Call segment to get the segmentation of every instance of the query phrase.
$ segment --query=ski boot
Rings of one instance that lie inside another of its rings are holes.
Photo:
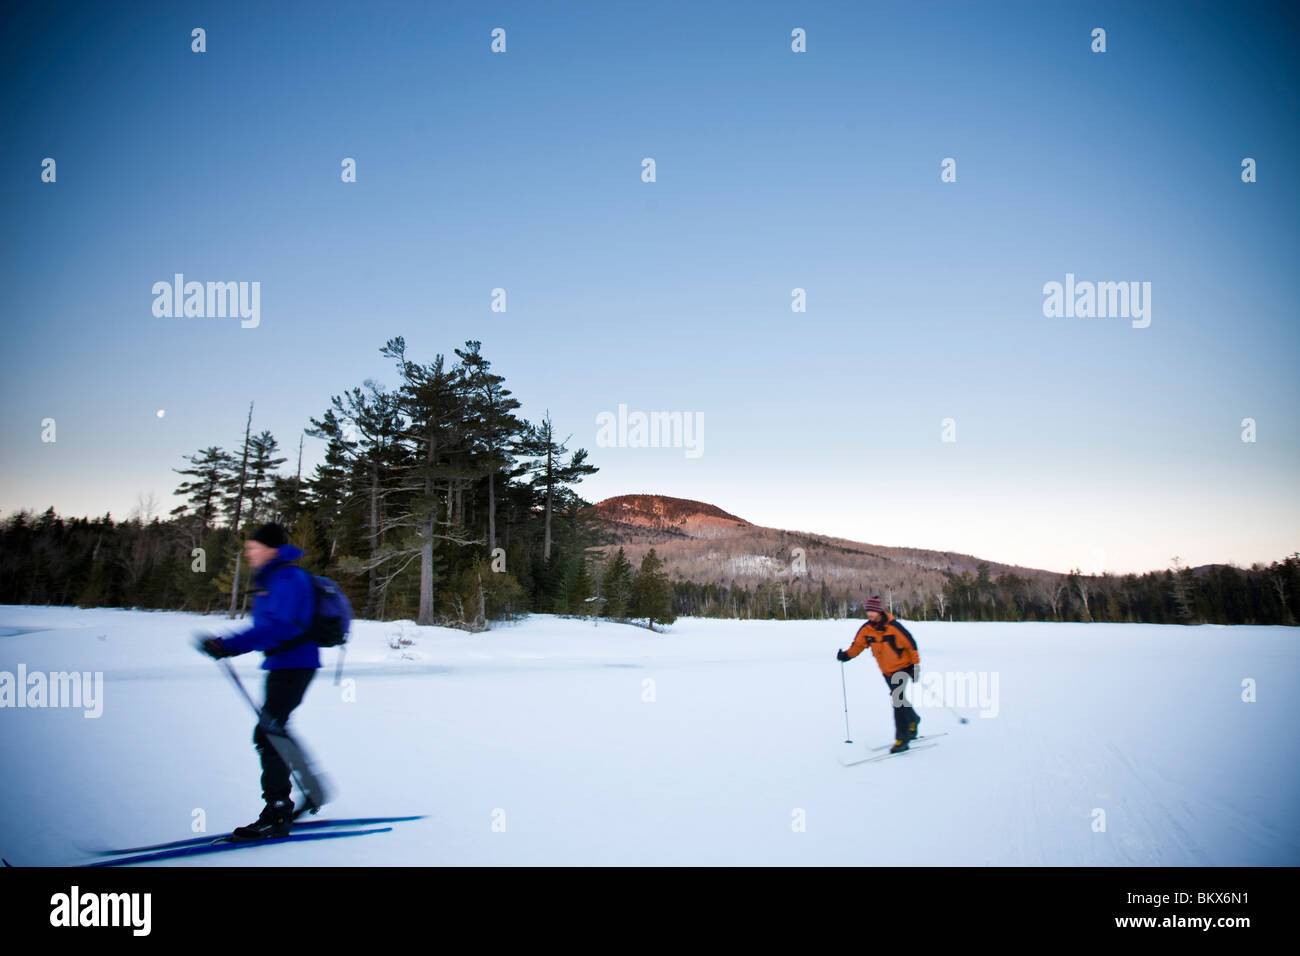
[[[895,754],[909,750],[908,739],[903,739],[901,740],[896,740],[894,745],[890,748],[889,753]]]
[[[229,837],[230,842],[248,842],[265,839],[288,836],[292,827],[294,818],[292,799],[281,799],[268,802],[257,820],[248,825],[236,828]]]
[[[913,712],[914,719],[908,724],[909,741],[917,739],[919,732],[919,724],[921,721],[921,717]]]

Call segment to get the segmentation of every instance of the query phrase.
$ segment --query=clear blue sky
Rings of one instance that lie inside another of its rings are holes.
[[[1209,3],[463,3],[287,4],[35,3],[13,12],[0,42],[3,354],[0,507],[125,516],[143,492],[170,508],[183,454],[240,441],[248,402],[293,458],[300,430],[339,392],[370,378],[397,384],[378,347],[399,333],[422,362],[474,338],[535,420],[546,410],[602,470],[579,488],[589,499],[650,491],[709,501],[757,523],[891,544],[947,549],[1044,568],[1127,571],[1185,563],[1272,561],[1300,547],[1297,284],[1297,19],[1284,5]],[[261,325],[244,330],[237,319],[154,318],[152,285],[179,272],[196,281],[260,281]],[[1151,320],[1044,318],[1042,286],[1069,273],[1082,280],[1151,282]],[[701,415],[704,453],[689,459],[681,449],[596,447],[596,415],[619,408]],[[207,29],[207,53],[191,53],[191,28]],[[1090,52],[1092,28],[1107,29],[1107,53]],[[342,158],[356,158],[358,182],[340,182]],[[1242,158],[1258,161],[1258,183],[1241,182]],[[943,158],[957,160],[957,183],[939,182]],[[793,288],[807,289],[808,312],[790,312]],[[808,53],[790,52],[793,28],[806,29]],[[494,27],[507,30],[507,53],[489,51]],[[57,183],[40,182],[43,158],[57,160]],[[507,290],[508,312],[489,310],[494,287]],[[656,159],[657,183],[641,182],[642,158]],[[321,443],[308,438],[305,471],[321,459]],[[942,419],[956,420],[957,442],[940,441]],[[45,417],[57,420],[57,442],[40,441]],[[1240,441],[1245,417],[1257,420],[1257,442]]]

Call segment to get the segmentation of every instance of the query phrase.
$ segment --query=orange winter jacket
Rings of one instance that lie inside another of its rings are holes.
[[[915,641],[909,631],[890,614],[885,612],[879,624],[873,624],[869,621],[862,623],[851,646],[846,652],[850,658],[856,657],[869,646],[883,674],[888,677],[898,671],[920,662],[919,652]]]

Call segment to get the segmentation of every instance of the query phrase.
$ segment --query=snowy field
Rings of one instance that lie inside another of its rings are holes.
[[[252,847],[166,865],[1159,865],[1300,865],[1300,631],[1278,627],[907,623],[918,640],[930,698],[917,698],[923,733],[948,732],[933,748],[876,763],[844,767],[844,710],[836,648],[848,646],[859,622],[741,622],[682,619],[662,634],[624,625],[537,616],[478,635],[398,623],[357,622],[347,656],[344,687],[333,686],[333,649],[290,724],[336,789],[322,818],[427,814],[388,833],[334,841]],[[83,707],[0,708],[0,855],[16,865],[64,865],[88,861],[91,849],[189,838],[195,809],[214,836],[253,819],[261,808],[251,711],[215,663],[192,649],[193,632],[232,630],[225,619],[190,614],[2,606],[0,610],[0,673],[103,672],[98,718]],[[888,691],[873,660],[865,655],[845,666],[853,750],[892,741]],[[261,701],[260,654],[236,658],[237,669]]]

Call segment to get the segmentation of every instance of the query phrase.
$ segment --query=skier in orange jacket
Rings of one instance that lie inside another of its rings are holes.
[[[915,681],[920,661],[917,645],[909,631],[891,614],[885,611],[879,597],[872,597],[865,603],[868,622],[859,627],[849,651],[837,650],[837,660],[846,661],[854,658],[869,646],[890,689],[894,712],[896,739],[889,753],[897,753],[907,750],[909,741],[917,737],[920,718],[905,699],[904,694],[909,679]]]

